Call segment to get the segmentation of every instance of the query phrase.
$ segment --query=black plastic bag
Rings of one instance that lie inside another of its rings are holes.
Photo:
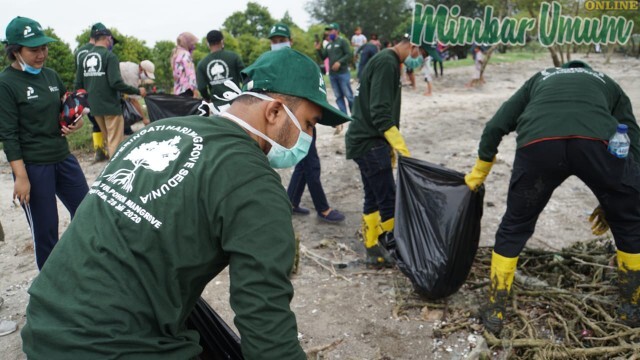
[[[147,106],[147,111],[151,122],[166,118],[192,115],[209,116],[209,107],[200,99],[196,99],[191,97],[162,94],[150,94],[145,97],[145,102]]]
[[[396,246],[393,252],[400,270],[410,279],[419,294],[430,299],[440,299],[455,293],[465,281],[470,271],[478,247],[480,234],[480,223],[483,211],[484,186],[476,192],[470,191],[465,183],[463,174],[434,164],[412,158],[399,157],[398,166],[398,177],[394,233]]]
[[[240,360],[244,359],[241,350],[240,339],[234,332],[207,303],[202,297],[200,297],[186,322],[187,328],[198,331],[200,335],[200,344],[204,351],[199,355],[199,359],[205,360],[214,359]]]
[[[137,122],[144,120],[142,116],[129,100],[121,99],[122,110],[125,124],[125,128],[130,127]]]

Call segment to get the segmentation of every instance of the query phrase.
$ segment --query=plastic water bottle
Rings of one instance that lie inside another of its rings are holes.
[[[610,139],[608,144],[608,148],[609,152],[619,158],[626,158],[628,154],[630,146],[630,140],[627,134],[628,129],[627,125],[619,124],[616,132]]]

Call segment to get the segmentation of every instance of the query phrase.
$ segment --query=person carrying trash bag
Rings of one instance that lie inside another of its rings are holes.
[[[615,81],[581,61],[571,61],[558,68],[550,68],[536,73],[503,105],[486,125],[480,141],[477,162],[465,179],[470,189],[475,190],[483,183],[495,161],[498,146],[503,136],[517,129],[517,147],[507,199],[507,208],[497,232],[491,264],[488,305],[481,309],[481,317],[486,329],[499,335],[504,321],[507,302],[514,277],[519,254],[534,231],[536,221],[556,188],[569,176],[575,175],[590,188],[600,203],[591,218],[594,234],[601,235],[611,227],[617,250],[620,303],[617,312],[621,321],[632,327],[640,327],[640,310],[638,303],[640,282],[640,133],[629,98]],[[629,156],[621,159],[608,151],[607,141],[614,135],[619,124],[627,125],[630,142]]]
[[[393,265],[394,261],[386,249],[378,243],[380,238],[390,246],[393,242],[393,236],[395,209],[395,183],[393,175],[393,165],[396,152],[409,158],[410,153],[399,130],[401,99],[401,77],[400,66],[417,45],[412,44],[407,37],[393,47],[382,50],[371,59],[365,68],[355,96],[353,118],[345,137],[347,159],[353,159],[359,167],[364,188],[363,222],[362,226],[363,240],[366,250],[366,265],[374,267],[388,267]]]

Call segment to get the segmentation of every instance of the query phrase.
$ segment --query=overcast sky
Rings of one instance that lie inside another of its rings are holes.
[[[108,27],[115,27],[122,33],[145,41],[151,48],[158,40],[167,40],[174,41],[181,32],[190,31],[200,38],[204,37],[209,30],[221,28],[224,20],[236,11],[245,11],[248,0],[196,0],[176,1],[160,0],[150,1],[128,0],[92,1],[68,0],[15,0],[3,2],[0,13],[0,37],[4,40],[6,36],[6,25],[16,16],[28,17],[37,21],[44,27],[51,27],[59,37],[73,48],[77,47],[75,37],[96,22],[102,22]],[[310,17],[304,8],[308,0],[253,0],[261,5],[267,7],[272,17],[277,20],[281,19],[287,10],[296,24],[305,29],[310,25]]]

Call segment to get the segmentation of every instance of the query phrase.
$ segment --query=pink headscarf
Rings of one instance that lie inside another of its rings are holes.
[[[176,41],[177,46],[173,50],[171,59],[172,67],[175,62],[175,58],[177,53],[178,48],[182,48],[190,52],[194,49],[199,39],[193,34],[189,32],[182,32],[178,37]]]

